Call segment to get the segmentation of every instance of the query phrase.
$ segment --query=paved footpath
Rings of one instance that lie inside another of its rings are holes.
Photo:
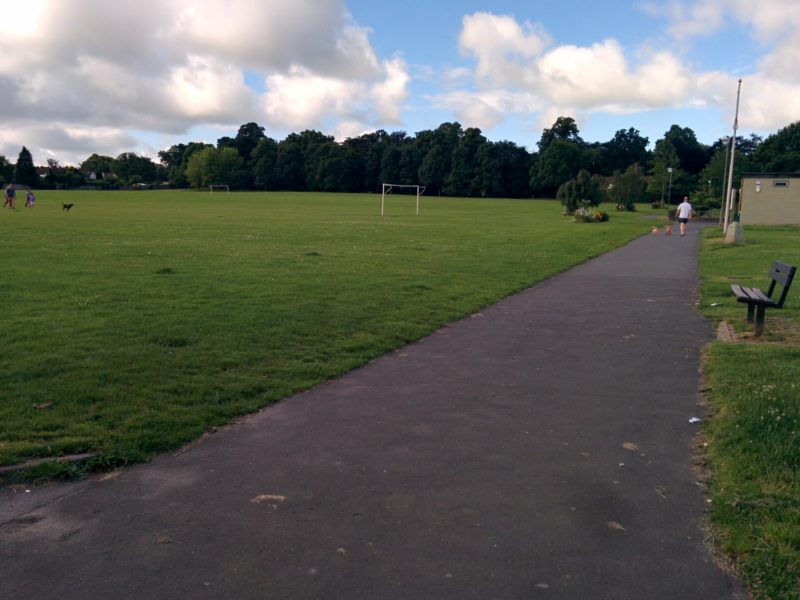
[[[181,451],[109,478],[19,492],[0,490],[0,599],[167,599],[190,598],[285,599],[696,599],[745,598],[737,583],[716,565],[704,541],[704,499],[692,469],[691,440],[698,430],[688,419],[702,415],[697,396],[700,350],[712,337],[711,326],[696,313],[696,256],[697,228],[685,237],[648,236],[507,299],[332,382],[286,400]]]

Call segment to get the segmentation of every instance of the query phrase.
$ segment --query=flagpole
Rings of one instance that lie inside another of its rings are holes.
[[[742,81],[741,77],[738,81],[737,97],[734,122],[733,127],[733,136],[731,142],[731,157],[729,167],[725,213],[724,228],[722,233],[726,233],[730,222],[731,212],[733,202],[732,198],[733,178],[737,131],[738,127],[738,114]]]

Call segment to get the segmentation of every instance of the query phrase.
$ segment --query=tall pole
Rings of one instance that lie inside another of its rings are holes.
[[[727,201],[725,213],[724,233],[726,233],[730,222],[732,204],[733,200],[732,190],[733,186],[733,178],[735,157],[736,137],[738,126],[738,114],[742,79],[741,81],[741,77],[738,81],[737,97],[734,124],[733,125],[733,135],[731,143],[731,158],[729,168],[727,190]]]
[[[725,204],[726,181],[728,165],[728,156],[730,145],[730,138],[726,137],[722,138],[725,144],[725,158],[724,162],[723,175],[720,206],[719,225],[723,225],[723,219]]]
[[[670,167],[666,170],[668,170],[669,176],[669,183],[667,199],[667,212],[669,213],[670,204],[671,198],[671,189],[672,175],[673,169],[674,168]]]

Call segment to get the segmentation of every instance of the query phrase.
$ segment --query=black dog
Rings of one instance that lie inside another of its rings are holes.
[[[74,203],[62,203],[62,211],[69,211],[74,205]]]

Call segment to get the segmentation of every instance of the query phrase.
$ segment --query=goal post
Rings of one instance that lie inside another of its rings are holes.
[[[227,184],[214,184],[209,186],[208,185],[210,194],[214,194],[213,193],[215,189],[220,191],[223,190],[227,192],[225,193],[229,193],[229,185]]]
[[[416,214],[419,215],[420,197],[425,191],[425,186],[404,184],[400,184],[382,183],[381,206],[381,216],[384,216],[385,199],[386,195],[391,193],[393,188],[412,188],[416,190]]]

